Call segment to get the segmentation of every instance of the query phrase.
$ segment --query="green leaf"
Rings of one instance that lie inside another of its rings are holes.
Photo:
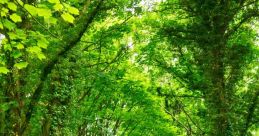
[[[0,29],[3,29],[3,25],[4,24],[0,23]]]
[[[17,63],[13,66],[16,67],[19,69],[22,69],[27,67],[28,65],[28,63],[26,62],[20,62],[18,63]]]
[[[50,18],[52,16],[51,11],[52,10],[48,9],[40,8],[41,9],[37,9],[38,16],[41,16],[45,18]]]
[[[48,42],[45,40],[38,40],[37,43],[38,46],[44,49],[46,49],[48,45]]]
[[[34,47],[29,47],[28,46],[27,51],[33,54],[37,55],[37,57],[41,60],[46,58],[44,54],[42,53],[41,48],[37,46],[32,46]]]
[[[27,50],[31,53],[35,53],[36,54],[41,53],[41,48],[37,46],[31,46],[33,47],[29,47]]]
[[[19,3],[17,4],[24,5],[23,1],[20,0],[15,2]]]
[[[7,74],[9,72],[11,72],[5,67],[0,67],[0,73]]]
[[[67,9],[68,7],[68,12],[75,15],[79,15],[79,10],[78,9],[74,7],[68,6]]]
[[[4,50],[6,51],[10,50],[8,51],[12,51],[12,48],[10,44],[5,44],[4,46]]]
[[[15,23],[12,22],[7,19],[4,19],[3,23],[4,27],[5,27],[9,30],[12,30],[16,28],[16,27]]]
[[[28,12],[34,16],[38,14],[37,8],[31,5],[27,4],[25,4],[24,7]]]
[[[54,5],[54,10],[57,11],[61,11],[63,9],[63,5],[59,3],[58,3]]]
[[[46,56],[44,54],[40,53],[37,54],[37,55],[40,60],[46,59]]]
[[[17,39],[17,37],[16,33],[12,32],[9,32],[8,35],[11,40]]]
[[[73,23],[74,22],[74,18],[71,14],[67,13],[63,13],[61,16],[64,20],[70,23]]]
[[[20,22],[22,22],[22,20],[20,16],[15,13],[10,16],[10,17],[15,23]]]
[[[8,2],[8,0],[0,0],[0,4],[4,4]]]
[[[53,3],[60,3],[60,1],[58,0],[48,0],[48,2]]]
[[[2,8],[0,14],[1,12],[1,17],[6,17],[9,12],[9,9],[6,8]]]
[[[24,45],[20,43],[15,47],[18,49],[24,49]]]
[[[7,4],[9,9],[13,11],[16,11],[17,9],[16,3],[15,5],[13,2],[8,2],[8,4]]]
[[[17,51],[12,52],[12,55],[15,59],[21,57],[22,55],[22,53],[21,52],[16,50]]]
[[[16,30],[17,38],[20,39],[26,40],[27,38],[27,36],[25,32],[23,31],[25,30],[19,29],[14,29]]]
[[[3,103],[5,104],[1,104],[0,107],[1,111],[6,111],[11,108],[9,107],[8,103]]]
[[[57,23],[57,19],[53,17],[48,18],[48,21],[47,22],[51,24],[56,24]]]

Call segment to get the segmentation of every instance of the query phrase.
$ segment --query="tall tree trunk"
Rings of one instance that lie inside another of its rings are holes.
[[[229,112],[228,105],[228,99],[226,94],[227,92],[227,90],[225,90],[224,75],[224,67],[222,55],[222,48],[220,45],[219,50],[214,49],[216,50],[213,51],[213,55],[215,59],[213,63],[212,71],[212,94],[212,100],[211,100],[214,106],[210,107],[213,108],[215,108],[214,119],[215,117],[214,124],[214,130],[215,136],[225,136],[229,135],[227,127],[228,127],[228,120],[229,122],[228,115],[228,110]]]

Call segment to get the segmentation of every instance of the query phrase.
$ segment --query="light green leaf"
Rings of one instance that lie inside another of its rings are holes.
[[[1,17],[5,17],[7,14],[5,12],[1,11],[0,13]]]
[[[9,9],[14,11],[18,10],[17,9],[16,3],[15,5],[13,2],[8,2],[8,4],[7,4]]]
[[[20,22],[22,22],[22,20],[20,16],[15,13],[10,16],[10,17],[15,23]]]
[[[42,9],[37,9],[38,16],[41,16],[45,18],[48,18],[52,16],[51,11],[52,10],[48,9],[40,8]]]
[[[46,56],[44,54],[40,53],[37,54],[37,55],[40,60],[46,59]]]
[[[63,5],[59,3],[58,3],[54,5],[54,9],[55,11],[59,11],[63,9]]]
[[[70,23],[73,23],[74,22],[74,18],[71,14],[67,13],[63,13],[61,16],[64,20]]]
[[[8,0],[0,0],[0,4],[4,4],[8,2]]]
[[[79,10],[78,9],[74,7],[68,6],[67,9],[68,7],[68,12],[75,15],[79,15]]]
[[[24,45],[20,43],[15,47],[18,49],[24,49]]]
[[[15,2],[19,3],[17,4],[24,5],[23,1],[20,0]]]
[[[9,32],[8,35],[11,40],[17,39],[17,37],[16,33],[12,32]]]
[[[15,23],[12,22],[7,19],[4,19],[3,23],[4,27],[5,27],[9,30],[12,30],[16,28],[16,27]]]
[[[3,29],[3,25],[4,24],[0,23],[0,29]]]
[[[26,62],[20,62],[18,63],[17,63],[13,66],[16,67],[19,69],[22,69],[27,67],[28,65],[28,63]]]
[[[48,2],[53,3],[60,3],[60,1],[58,0],[48,0]]]
[[[31,53],[35,53],[36,54],[41,53],[41,48],[37,46],[31,46],[33,47],[29,47],[27,50]]]
[[[16,29],[17,38],[20,39],[26,40],[27,38],[27,36],[25,32],[23,31],[25,30],[20,29]]]
[[[44,49],[46,49],[48,45],[48,42],[45,40],[38,40],[37,43],[38,46]]]
[[[0,14],[1,12],[1,17],[6,17],[9,12],[9,9],[6,8],[2,8]]]
[[[51,24],[56,24],[57,23],[57,19],[53,17],[48,18],[48,21],[47,22]]]
[[[0,73],[7,74],[9,72],[11,72],[5,67],[0,67]]]
[[[37,8],[31,5],[27,4],[25,4],[24,7],[28,12],[34,16],[38,14]]]
[[[37,46],[32,46],[34,47],[29,47],[28,46],[27,51],[33,54],[37,55],[37,57],[41,60],[46,58],[44,54],[42,53],[41,48]]]
[[[12,48],[10,44],[5,44],[4,46],[4,50],[6,51],[10,50],[8,51],[12,51]]]

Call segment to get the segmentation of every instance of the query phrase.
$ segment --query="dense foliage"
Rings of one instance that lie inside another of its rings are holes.
[[[258,80],[259,76],[258,58],[259,52],[258,30],[259,0],[0,0],[0,7],[0,135],[37,136],[59,135],[98,136],[126,135],[143,136],[199,135],[204,136],[247,136],[259,134],[259,84]]]

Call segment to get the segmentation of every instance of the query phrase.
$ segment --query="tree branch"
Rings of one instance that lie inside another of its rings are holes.
[[[243,16],[241,21],[235,25],[232,29],[228,30],[228,31],[225,35],[225,37],[229,37],[230,36],[238,30],[242,25],[243,24],[247,22],[254,17],[258,17],[259,15],[259,14],[258,10],[254,10],[256,11],[251,11],[247,13],[244,15]]]
[[[100,0],[97,5],[95,9],[91,12],[87,20],[88,21],[79,20],[84,22],[86,22],[78,25],[82,25],[82,26],[77,36],[73,39],[68,42],[63,50],[57,54],[55,58],[52,60],[44,67],[40,76],[40,80],[41,80],[38,86],[35,90],[31,98],[31,100],[28,106],[26,113],[25,121],[22,126],[23,126],[20,133],[23,134],[28,126],[29,123],[34,109],[36,104],[37,104],[41,96],[43,88],[43,84],[46,79],[53,69],[55,65],[56,64],[58,63],[58,59],[61,58],[63,58],[66,54],[68,52],[74,47],[75,47],[82,37],[92,23],[99,12],[98,12],[104,0]],[[75,25],[78,29],[79,27],[80,26]],[[84,19],[84,16],[82,16],[82,19]],[[66,40],[68,39],[64,39],[62,40]]]
[[[240,133],[240,136],[245,136],[251,123],[253,116],[254,113],[257,105],[258,104],[258,100],[259,92],[258,90],[254,95],[254,96],[251,102],[250,107],[249,105],[247,112],[248,110],[248,114],[247,114],[245,122],[243,128]]]

